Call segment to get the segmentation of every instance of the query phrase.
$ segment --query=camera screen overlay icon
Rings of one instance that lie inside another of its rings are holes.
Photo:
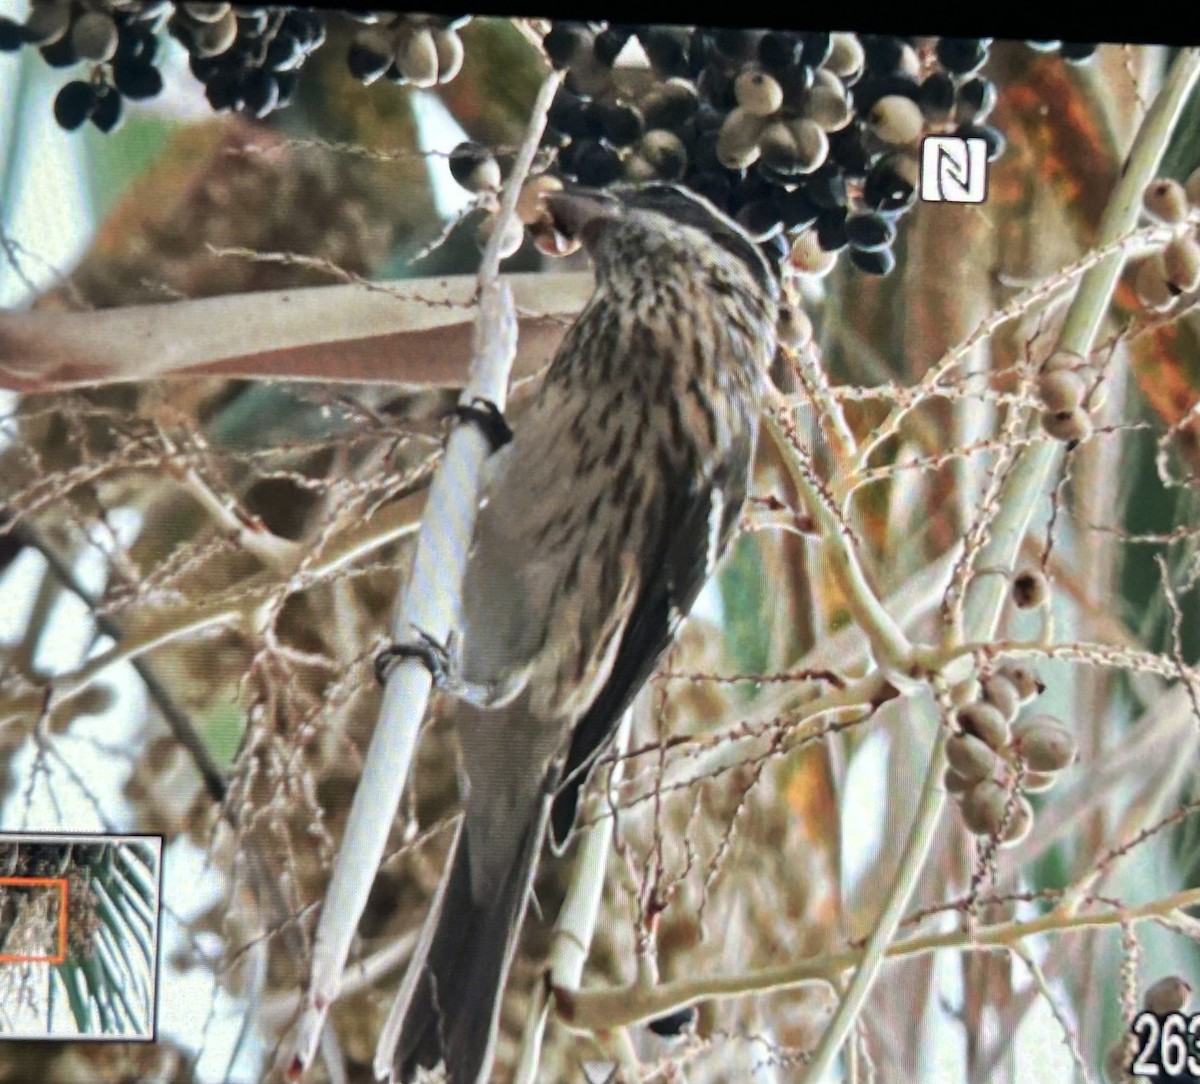
[[[986,200],[988,167],[987,144],[983,138],[964,138],[956,136],[929,136],[922,141],[920,192],[922,200],[932,202],[982,203]]]

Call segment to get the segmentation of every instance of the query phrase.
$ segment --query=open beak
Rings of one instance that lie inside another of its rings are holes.
[[[588,243],[604,223],[617,218],[620,208],[619,201],[612,195],[601,190],[577,187],[569,190],[548,193],[543,197],[543,201],[552,218],[555,229],[566,237]]]

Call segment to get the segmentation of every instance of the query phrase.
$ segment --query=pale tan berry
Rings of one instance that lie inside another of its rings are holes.
[[[845,32],[836,32],[831,35],[830,51],[822,67],[844,80],[861,72],[865,62],[864,50],[856,34]]]
[[[650,165],[656,177],[665,180],[681,180],[687,168],[687,152],[684,143],[675,133],[662,129],[652,129],[644,134],[637,145],[636,153]]]
[[[1058,780],[1060,774],[1048,772],[1026,772],[1021,779],[1021,789],[1027,793],[1040,793],[1051,789]]]
[[[1038,378],[1037,386],[1039,396],[1046,410],[1055,412],[1070,411],[1082,405],[1087,392],[1087,386],[1079,372],[1071,369],[1060,368],[1042,373]]]
[[[1141,261],[1135,268],[1133,285],[1139,301],[1144,307],[1156,311],[1160,311],[1170,307],[1176,295],[1169,285],[1162,255],[1158,254]]]
[[[1192,991],[1191,985],[1182,977],[1173,975],[1162,978],[1151,985],[1144,994],[1143,1003],[1145,1009],[1159,1015],[1184,1011],[1188,1005]]]
[[[198,57],[207,58],[218,56],[230,49],[237,37],[237,19],[231,7],[225,13],[223,17],[214,22],[197,24],[191,35],[192,52]]]
[[[1200,244],[1190,235],[1185,234],[1174,237],[1163,251],[1163,267],[1168,288],[1174,294],[1195,291],[1200,285]]]
[[[520,248],[524,239],[524,224],[514,215],[508,222],[500,244],[500,258],[505,259],[515,254]],[[489,216],[480,225],[477,236],[481,247],[486,246],[495,230],[497,217]]]
[[[1005,788],[993,780],[985,779],[972,786],[963,796],[961,802],[961,813],[965,825],[974,835],[997,836],[1004,824],[1005,811],[1008,807],[1009,795]]]
[[[427,26],[405,23],[397,38],[395,63],[401,74],[416,87],[427,88],[434,86],[438,81],[438,53],[432,32]]]
[[[71,43],[78,55],[83,58],[101,63],[111,60],[115,54],[119,43],[119,33],[114,20],[107,14],[97,11],[91,11],[82,15],[76,20],[71,32]]]
[[[739,106],[756,116],[767,117],[779,110],[783,103],[783,91],[778,81],[769,74],[753,66],[748,66],[738,75],[734,84],[734,93]]]
[[[1160,178],[1149,183],[1143,194],[1143,206],[1150,217],[1163,224],[1174,225],[1181,223],[1188,215],[1188,198],[1184,186],[1174,179]]]
[[[437,81],[442,84],[450,82],[460,72],[465,56],[465,50],[461,39],[455,30],[447,28],[437,28],[432,31],[438,70]]]
[[[760,153],[759,142],[766,124],[764,118],[739,106],[729,112],[721,126],[716,145],[716,153],[719,160],[726,168],[735,169],[745,168],[758,159]]]
[[[804,104],[804,116],[816,124],[826,132],[836,132],[846,127],[854,116],[853,108],[845,93],[823,85],[813,87]]]
[[[1010,723],[1016,716],[1020,703],[1020,698],[1014,684],[1003,673],[994,673],[982,680],[981,687],[984,700],[999,713],[1004,723]],[[1004,739],[1007,741],[1007,731]]]
[[[1026,798],[1022,795],[1018,794],[1008,807],[1004,824],[999,833],[999,839],[1002,846],[1009,847],[1017,845],[1027,837],[1032,827],[1034,817],[1032,807]]]
[[[189,2],[181,5],[183,12],[194,21],[202,23],[211,23],[221,21],[232,6],[226,2]]]
[[[1031,666],[1024,663],[1010,663],[1002,667],[998,672],[1013,685],[1022,704],[1026,703],[1042,693],[1045,687]]]
[[[943,783],[948,793],[957,795],[963,793],[974,785],[974,781],[965,778],[952,768],[948,767],[943,774]]]
[[[919,139],[924,129],[924,119],[919,107],[912,99],[901,95],[889,95],[880,99],[870,110],[867,122],[872,131],[883,141],[894,146],[907,146]]]
[[[829,148],[828,139],[822,126],[810,119],[798,118],[787,122],[787,126],[795,141],[796,149],[796,172],[804,174],[810,173],[822,165],[827,159]]]
[[[946,744],[946,754],[950,765],[962,778],[971,782],[976,782],[990,777],[998,766],[999,762],[995,753],[986,742],[969,733],[959,733],[949,738]]]
[[[829,273],[837,262],[837,253],[823,250],[814,230],[806,229],[797,235],[793,242],[789,258],[789,263],[792,269],[799,273],[820,277]]]
[[[1012,727],[1012,746],[1015,753],[1030,770],[1041,772],[1054,772],[1063,770],[1075,761],[1077,754],[1077,743],[1071,731],[1055,718],[1049,715],[1039,714],[1020,719]]]
[[[993,750],[998,750],[1007,745],[1009,738],[1008,718],[992,703],[975,702],[966,705],[957,713],[956,720],[964,732],[980,740]],[[1008,689],[1015,708],[1016,697],[1011,685],[1004,681]]]
[[[1049,436],[1072,445],[1088,438],[1092,432],[1092,425],[1090,417],[1081,407],[1068,411],[1043,411],[1041,417],[1042,427]]]

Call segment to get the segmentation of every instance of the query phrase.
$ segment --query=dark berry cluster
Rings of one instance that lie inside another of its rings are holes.
[[[169,31],[188,50],[191,72],[203,83],[209,104],[217,111],[239,110],[259,119],[288,104],[295,89],[298,71],[310,54],[326,40],[323,14],[314,10],[239,6],[235,9],[228,2],[204,3],[181,3],[167,23]]]
[[[842,33],[558,23],[543,38],[550,62],[569,73],[550,114],[546,142],[554,147],[563,176],[600,187],[620,179],[681,181],[738,219],[778,264],[787,260],[797,272],[821,273],[833,265],[824,254],[847,250],[853,264],[865,272],[884,275],[893,268],[896,221],[916,201],[919,143],[926,133],[947,133],[984,139],[994,160],[1004,149],[1003,135],[986,121],[997,97],[993,84],[979,73],[988,58],[990,39],[916,38]],[[655,81],[640,94],[621,89],[614,62],[635,37],[653,70]]]
[[[90,78],[70,81],[57,94],[54,105],[55,118],[64,129],[74,130],[88,121],[103,132],[113,131],[122,120],[125,100],[150,98],[162,91],[163,81],[155,62],[158,46],[157,31],[168,6],[163,2],[131,5],[89,6],[69,0],[35,0],[23,25],[0,19],[0,50],[15,51],[25,44],[37,47],[44,60],[53,67],[68,68],[84,62],[93,66]]]
[[[366,24],[357,34],[351,46],[348,59],[351,74],[366,85],[382,77],[400,84],[408,83],[425,88],[451,81],[460,69],[464,58],[464,49],[457,30],[469,17],[448,18],[439,16],[355,14],[354,18]]]
[[[1098,47],[1097,43],[1091,42],[1073,42],[1054,40],[1033,40],[1026,42],[1030,47],[1042,52],[1056,53],[1069,63],[1082,64],[1091,60]]]
[[[56,97],[54,109],[59,126],[72,131],[88,121],[103,132],[113,131],[122,119],[125,100],[150,99],[162,92],[164,79],[156,62],[162,33],[168,33],[187,50],[191,72],[203,83],[208,101],[216,111],[236,110],[261,119],[290,103],[302,65],[326,40],[326,19],[341,15],[316,9],[194,0],[173,4],[166,0],[33,0],[23,24],[0,16],[0,52],[15,52],[26,45],[38,48],[42,57],[55,68],[89,64],[87,76],[67,83]],[[470,18],[349,12],[343,14],[361,27],[346,59],[352,75],[366,83],[385,75],[394,81],[424,87],[449,81],[461,67],[464,50],[456,29]]]

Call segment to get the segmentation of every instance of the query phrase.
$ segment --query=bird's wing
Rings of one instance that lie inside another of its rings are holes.
[[[565,844],[575,818],[580,792],[596,759],[613,733],[620,717],[652,674],[726,548],[744,500],[748,461],[728,462],[722,477],[695,477],[687,488],[667,495],[662,515],[658,519],[661,529],[655,545],[647,546],[640,563],[640,588],[627,621],[607,680],[574,728],[551,818],[552,842],[557,848]]]

